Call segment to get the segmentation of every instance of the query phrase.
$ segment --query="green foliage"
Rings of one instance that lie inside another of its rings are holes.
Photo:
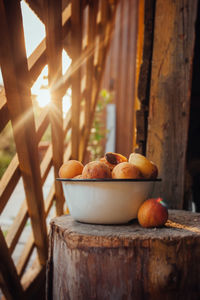
[[[108,131],[107,132],[106,127],[104,123],[102,123],[103,117],[104,112],[105,114],[105,109],[107,105],[107,104],[111,103],[114,96],[105,89],[102,89],[100,93],[96,108],[92,127],[90,135],[89,142],[87,150],[89,151],[90,155],[90,160],[95,160],[103,156],[104,152],[104,143],[106,139]]]
[[[11,123],[10,121],[1,133],[0,138],[0,178],[2,177],[9,164],[13,157],[16,152],[16,150],[13,136]]]
[[[3,230],[3,234],[5,238],[6,238],[8,231],[9,230]]]

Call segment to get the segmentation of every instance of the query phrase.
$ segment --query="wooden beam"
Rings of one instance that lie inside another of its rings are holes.
[[[49,74],[49,84],[51,92],[50,122],[51,123],[52,139],[53,161],[55,181],[55,187],[56,207],[57,215],[61,215],[63,212],[64,197],[61,183],[55,180],[58,176],[59,169],[63,162],[64,141],[63,132],[63,121],[62,102],[62,98],[58,92],[57,87],[62,79],[62,5],[61,0],[56,1],[52,0],[45,0],[45,17],[46,33],[47,51]]]
[[[39,158],[37,146],[37,141],[30,89],[30,83],[24,40],[22,19],[20,6],[20,2],[16,1],[6,1],[0,0],[0,7],[1,13],[0,24],[1,30],[0,34],[1,42],[0,53],[2,72],[3,75],[8,107],[12,123],[14,136],[21,172],[23,179],[28,208],[31,220],[35,242],[41,264],[45,263],[47,256],[47,237],[46,226],[44,216],[44,210],[42,190],[41,179],[39,165]],[[16,14],[12,14],[14,10]]]
[[[137,52],[137,63],[136,86],[136,93],[135,97],[138,102],[138,106],[135,107],[136,113],[135,115],[136,119],[135,126],[137,130],[137,134],[136,139],[134,139],[133,147],[138,149],[136,151],[144,155],[146,154],[147,132],[148,120],[149,102],[150,90],[151,70],[152,62],[153,42],[154,24],[155,4],[155,0],[143,0],[139,2],[139,8],[138,17],[139,21],[138,26]]]
[[[127,55],[126,57],[128,64],[127,63],[126,85],[124,89],[127,92],[123,95],[126,100],[126,104],[123,105],[130,109],[125,110],[124,117],[124,125],[126,129],[124,132],[124,139],[127,141],[125,149],[124,154],[128,157],[131,152],[133,152],[133,137],[135,136],[136,132],[134,124],[135,120],[135,113],[134,115],[136,104],[136,100],[135,96],[136,84],[135,77],[136,79],[136,60],[137,46],[136,42],[138,37],[138,7],[141,1],[130,0],[128,15],[127,21],[128,25],[127,36],[128,36]]]
[[[86,80],[85,101],[85,128],[84,133],[81,137],[80,144],[80,151],[79,149],[80,160],[83,161],[86,144],[90,123],[90,112],[92,100],[92,96],[94,69],[94,61],[95,43],[95,39],[97,23],[97,16],[99,1],[91,1],[89,4],[88,24],[87,33],[88,38],[87,49],[88,54],[86,57]]]
[[[81,84],[80,86],[81,78],[81,63],[80,59],[81,55],[82,35],[82,11],[81,2],[78,0],[72,0],[71,30],[72,38],[72,68],[73,72],[71,76],[72,90],[72,118],[71,122],[72,126],[72,159],[79,159],[79,141],[80,135],[79,137],[80,119],[80,112],[81,90]]]
[[[192,1],[186,0],[182,1],[164,0],[156,0],[155,24],[153,53],[150,100],[150,108],[148,124],[147,157],[157,164],[159,171],[159,175],[162,179],[162,183],[157,186],[156,195],[163,197],[170,208],[182,209],[183,205],[184,183],[185,164],[188,134],[188,129],[190,106],[191,79],[195,34],[195,24],[197,12],[197,0]]]

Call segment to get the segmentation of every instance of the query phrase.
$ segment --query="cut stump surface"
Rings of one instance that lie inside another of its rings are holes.
[[[177,210],[169,210],[169,219],[165,225],[165,227],[148,229],[142,228],[136,220],[124,225],[97,225],[80,223],[75,221],[69,216],[63,216],[56,218],[51,221],[51,227],[49,251],[49,258],[47,272],[47,295],[48,299],[102,299],[173,299],[200,299],[200,214]]]

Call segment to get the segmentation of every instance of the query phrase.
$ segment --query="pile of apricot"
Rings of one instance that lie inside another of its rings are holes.
[[[149,160],[144,156],[140,154],[136,153],[131,153],[128,160],[125,156],[118,153],[113,153],[109,152],[103,157],[98,161],[92,161],[87,163],[84,167],[82,163],[76,160],[70,160],[65,163],[60,167],[59,174],[59,178],[66,178],[89,179],[107,179],[111,178],[116,179],[154,179],[158,176],[158,171],[157,167],[153,162]]]

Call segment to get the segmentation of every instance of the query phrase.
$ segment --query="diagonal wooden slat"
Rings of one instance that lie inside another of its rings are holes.
[[[17,153],[13,158],[11,162],[5,172],[0,182],[0,213],[2,212],[4,208],[8,201],[8,200],[17,184],[20,178],[21,173],[19,167],[19,163]]]
[[[64,120],[63,127],[64,137],[65,137],[67,133],[71,126],[71,109],[70,109],[67,114]]]
[[[34,51],[28,58],[27,63],[28,61],[28,67],[32,84],[33,84],[41,72],[44,67],[47,63],[46,54],[46,39],[44,38]]]
[[[27,265],[29,261],[29,259],[34,249],[34,241],[32,231],[31,234],[29,236],[22,252],[16,266],[17,272],[20,277],[23,275]],[[55,197],[55,185],[53,184],[46,199],[45,200],[44,205],[45,203],[45,217],[47,217],[53,203],[53,201]]]
[[[37,146],[37,142],[30,90],[30,85],[26,54],[24,41],[22,19],[19,1],[6,1],[0,0],[0,6],[1,12],[0,25],[1,29],[0,34],[1,42],[0,52],[2,72],[3,75],[8,107],[12,123],[14,136],[19,162],[24,184],[26,197],[32,225],[35,242],[41,264],[45,263],[47,256],[47,237],[46,226],[44,218],[44,210],[40,171],[39,166],[39,159]],[[12,14],[14,10],[16,14]]]
[[[55,184],[53,184],[46,199],[45,200],[45,216],[47,217],[50,210],[52,206],[53,202],[53,201],[55,198]]]
[[[23,290],[19,279],[17,273],[14,263],[11,257],[8,255],[9,251],[2,232],[0,228],[0,273],[2,278],[6,285],[6,289],[4,289],[8,291],[8,293],[6,296],[10,299],[25,299]]]
[[[48,108],[44,110],[43,111],[39,117],[38,121],[36,123],[37,138],[38,142],[39,143],[49,124],[49,119],[48,112],[49,112]]]
[[[9,229],[7,234],[6,237],[6,241],[9,248],[10,253],[12,254],[18,241],[21,234],[28,219],[29,215],[27,209],[26,199],[25,199],[22,204],[17,215],[14,220],[13,223]],[[51,167],[52,159],[52,147],[51,144],[45,154],[40,166],[41,167],[42,183],[43,185],[45,181],[49,171]],[[46,214],[46,209],[45,211],[45,216]]]
[[[32,253],[34,249],[34,238],[32,232],[31,232],[24,247],[20,257],[18,261],[16,266],[17,272],[20,278],[21,278],[29,261],[29,257],[30,258]]]
[[[21,174],[19,166],[19,162],[17,154],[16,154],[11,161],[2,178],[1,177],[0,186],[0,213],[2,212],[14,189],[20,178]],[[44,111],[39,118],[38,122],[36,124],[37,136],[37,140],[39,141],[44,133],[48,125],[48,118],[47,111]],[[48,169],[42,167],[42,172],[44,169],[47,174],[49,169]],[[49,165],[50,163],[52,161],[49,161]]]
[[[43,185],[48,175],[50,169],[52,165],[52,145],[49,145],[49,146],[44,156],[40,166],[41,171],[42,183]]]
[[[18,241],[21,234],[28,219],[28,214],[26,201],[24,200],[20,208],[18,213],[13,222],[12,226],[10,227],[6,236],[6,241],[9,248],[10,255],[11,254],[12,254]]]
[[[42,2],[41,0],[25,0],[26,2],[35,13],[39,18],[42,22],[43,19]]]
[[[0,132],[1,132],[8,122],[9,120],[9,114],[6,101],[5,92],[3,88],[0,92]]]

